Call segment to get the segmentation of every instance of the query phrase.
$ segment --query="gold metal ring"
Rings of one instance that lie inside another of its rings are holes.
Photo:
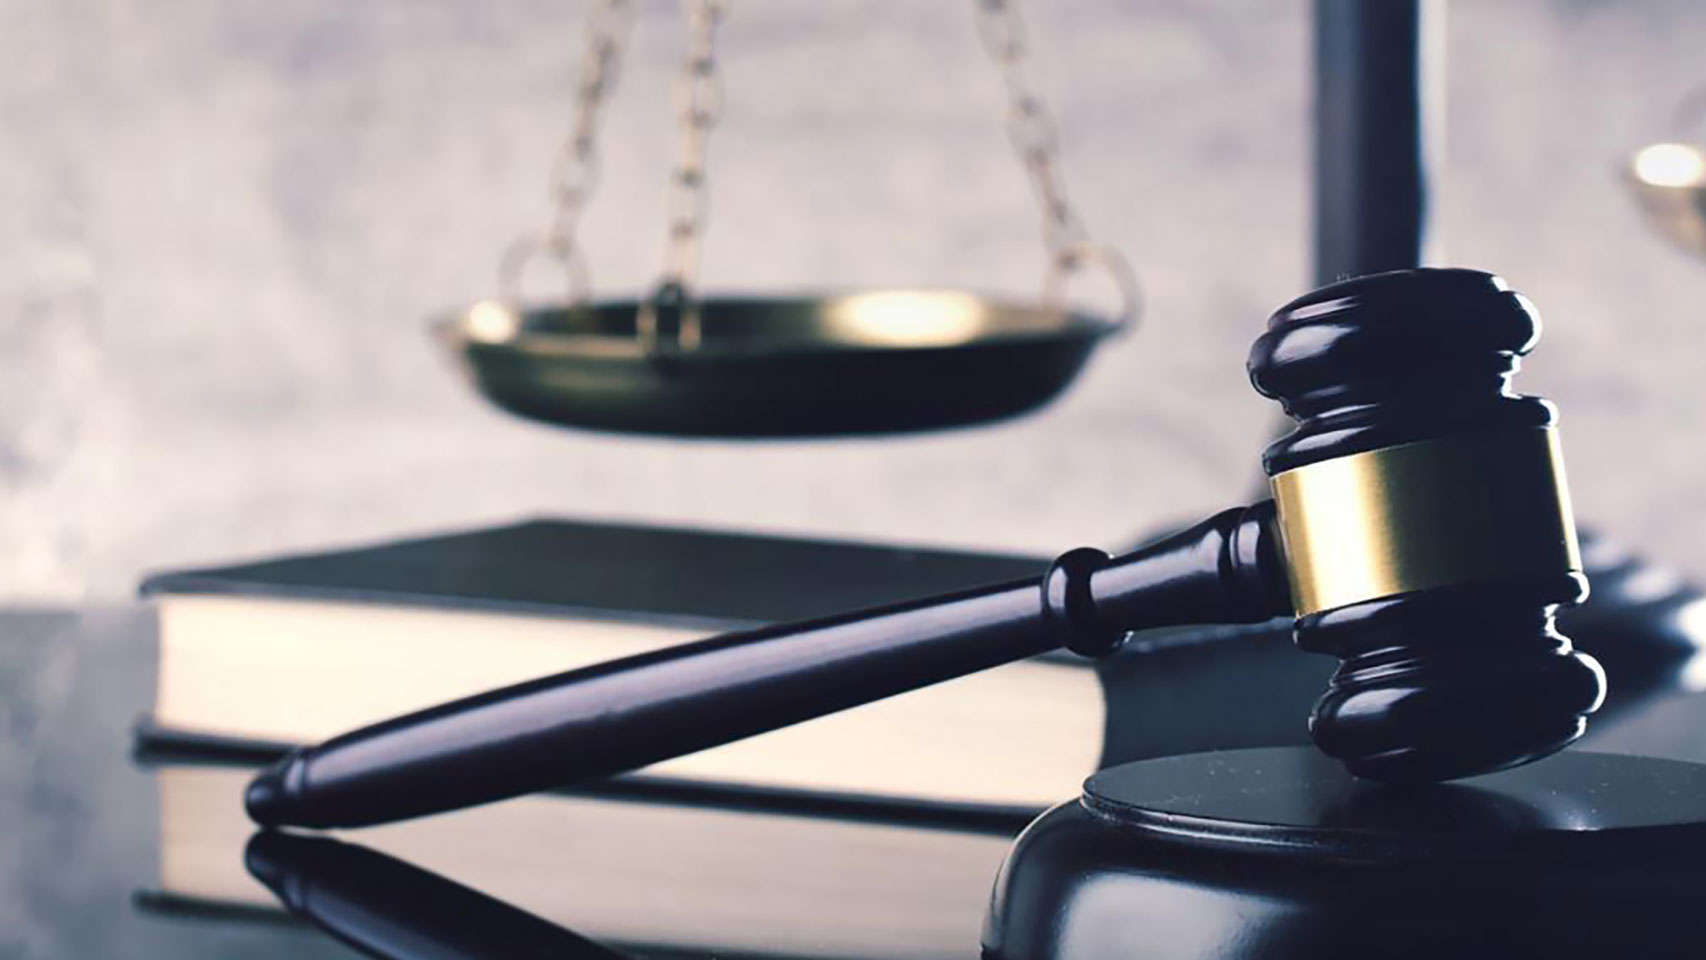
[[[659,284],[652,294],[638,304],[635,321],[637,337],[644,355],[649,358],[694,351],[700,346],[702,339],[702,321],[699,306],[691,291],[680,281],[666,281]],[[660,306],[668,305],[679,312],[678,331],[673,341],[664,341],[660,335],[658,316]]]
[[[550,260],[560,265],[565,273],[566,304],[577,309],[589,300],[590,280],[588,271],[576,245],[570,245],[565,249],[544,237],[524,236],[518,238],[507,247],[500,260],[498,270],[499,289],[502,297],[512,304],[522,304],[528,299],[524,288],[524,273],[535,260]]]
[[[1476,580],[1581,570],[1581,564],[1557,434],[1552,427],[1455,436],[1395,446],[1314,463],[1278,474],[1271,479],[1296,613],[1301,616],[1375,599]]]
[[[1113,318],[1114,325],[1122,330],[1129,330],[1135,323],[1142,306],[1142,287],[1128,260],[1116,249],[1108,245],[1091,242],[1077,242],[1066,247],[1051,259],[1044,286],[1043,299],[1045,306],[1058,314],[1065,313],[1064,298],[1066,281],[1089,265],[1098,266],[1112,279],[1119,292],[1121,300],[1120,310]]]

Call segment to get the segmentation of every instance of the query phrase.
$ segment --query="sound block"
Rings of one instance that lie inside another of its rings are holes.
[[[1701,956],[1706,929],[1706,765],[1574,750],[1519,768],[1444,785],[1381,785],[1353,779],[1340,765],[1308,748],[1281,747],[1158,758],[1111,768],[1089,778],[1081,798],[1046,812],[1021,835],[1000,872],[984,933],[985,955],[996,960],[1195,960],[1199,958],[1544,957]]]

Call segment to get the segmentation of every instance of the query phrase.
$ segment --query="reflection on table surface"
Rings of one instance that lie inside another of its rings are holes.
[[[517,928],[635,956],[749,956],[831,958],[973,958],[990,886],[1010,838],[999,832],[602,796],[549,794],[349,834],[316,849],[339,863],[381,864],[367,872],[412,879],[419,890],[451,892],[421,920],[429,928],[450,908],[488,919],[530,920]],[[253,832],[239,803],[248,768],[154,756],[141,763],[129,754],[129,729],[150,705],[155,677],[150,617],[141,609],[0,614],[0,819],[29,825],[0,849],[0,955],[30,957],[348,957],[350,948],[288,914],[272,891],[245,867],[244,850]],[[494,932],[496,952],[481,955],[476,922],[461,924],[456,950],[419,956],[529,956]],[[345,876],[334,885],[345,909],[361,901],[362,885]],[[395,943],[425,943],[394,915]],[[324,906],[332,890],[323,880],[306,889]]]
[[[974,944],[991,884],[1009,841],[1005,835],[786,813],[583,795],[540,794],[449,814],[350,832],[346,838],[448,877],[544,918],[605,942],[682,951],[836,958],[963,957]],[[240,806],[249,768],[173,763],[153,767],[161,810],[160,879],[146,902],[179,910],[247,912],[276,906],[275,895],[245,869],[243,850],[253,831]],[[364,863],[352,855],[338,862]]]
[[[255,835],[246,846],[245,860],[250,872],[269,887],[291,914],[365,953],[388,960],[469,960],[486,957],[554,957],[563,960],[620,960],[623,955],[486,894],[373,850],[323,837],[268,832]]]
[[[983,908],[1008,839],[999,833],[591,796],[543,795],[421,821],[351,833],[344,838],[474,890],[538,921],[630,955],[856,958],[975,957]],[[0,956],[27,958],[349,957],[349,948],[289,916],[270,892],[244,869],[243,848],[252,833],[237,800],[247,770],[182,762],[139,764],[129,755],[130,729],[152,702],[156,653],[149,611],[129,606],[78,610],[0,610],[0,822],[11,826],[0,843]],[[1593,739],[1592,748],[1706,761],[1706,697],[1676,697],[1632,710]]]

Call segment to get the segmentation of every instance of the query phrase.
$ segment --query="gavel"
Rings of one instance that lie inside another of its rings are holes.
[[[1247,367],[1256,391],[1279,402],[1297,425],[1262,454],[1273,498],[1219,513],[1196,526],[1123,557],[1083,548],[1062,554],[1041,577],[835,617],[734,633],[514,685],[379,723],[294,752],[256,777],[245,795],[249,815],[262,826],[354,827],[435,813],[620,773],[1062,647],[1088,657],[1109,655],[1133,631],[1174,625],[1252,622],[1293,614],[1298,648],[1338,656],[1342,662],[1308,720],[1313,742],[1359,777],[1387,781],[1440,781],[1488,772],[1547,756],[1579,738],[1606,690],[1603,670],[1555,629],[1555,612],[1587,595],[1550,402],[1512,393],[1509,380],[1539,336],[1533,305],[1493,274],[1461,269],[1424,269],[1367,276],[1319,289],[1279,308],[1251,351]]]

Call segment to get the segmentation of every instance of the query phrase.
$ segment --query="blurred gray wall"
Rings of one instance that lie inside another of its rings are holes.
[[[27,602],[128,593],[140,570],[550,512],[1047,552],[1085,542],[1109,545],[1248,496],[1274,412],[1244,384],[1243,354],[1267,311],[1307,286],[1307,5],[1249,0],[1031,3],[1039,77],[1061,112],[1070,185],[1093,232],[1128,249],[1149,290],[1141,331],[1105,350],[1066,399],[1032,419],[962,433],[893,440],[769,444],[679,443],[582,435],[519,422],[483,405],[423,334],[427,319],[493,290],[496,252],[542,216],[542,178],[562,129],[580,50],[581,3],[292,2],[6,0],[0,21],[0,600]],[[1677,97],[1706,78],[1706,4],[1480,0],[1450,10],[1448,129],[1438,223],[1449,262],[1500,270],[1543,307],[1548,337],[1522,384],[1561,403],[1578,509],[1591,523],[1695,572],[1706,574],[1706,461],[1697,438],[1706,399],[1697,371],[1706,343],[1697,327],[1706,269],[1648,235],[1614,176],[1626,151],[1662,134]],[[728,107],[711,145],[711,225],[703,272],[708,288],[755,291],[936,284],[1024,296],[1042,276],[1031,197],[1004,141],[998,80],[974,39],[968,3],[737,1],[722,38]],[[585,227],[595,277],[606,294],[643,290],[660,261],[663,183],[673,147],[668,86],[683,39],[676,5],[646,1],[604,135],[604,179]]]

